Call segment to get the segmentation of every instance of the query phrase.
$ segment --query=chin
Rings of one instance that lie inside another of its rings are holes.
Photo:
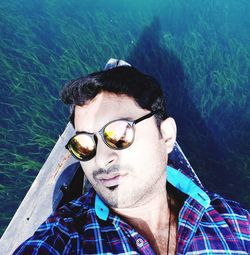
[[[122,187],[122,185],[115,185],[117,186],[108,187],[104,187],[100,189],[95,189],[96,191],[103,200],[107,205],[113,208],[125,208],[131,206],[133,203],[131,193],[132,192],[128,192],[126,187]]]

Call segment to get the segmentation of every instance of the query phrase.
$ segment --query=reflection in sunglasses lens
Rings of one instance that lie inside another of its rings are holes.
[[[113,148],[120,149],[126,148],[130,146],[132,144],[134,136],[134,134],[132,126],[127,122],[122,120],[118,120],[109,124],[105,129],[104,132],[104,137],[108,145]]]
[[[95,149],[95,143],[92,138],[92,137],[86,134],[79,134],[73,138],[70,144],[70,148],[71,150],[78,159],[86,159],[92,155],[94,153]]]

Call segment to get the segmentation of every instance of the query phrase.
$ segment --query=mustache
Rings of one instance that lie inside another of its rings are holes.
[[[103,174],[107,174],[107,175],[111,173],[119,173],[120,169],[120,166],[118,165],[114,165],[106,169],[104,168],[100,168],[96,170],[93,171],[93,177],[95,178],[99,175]]]

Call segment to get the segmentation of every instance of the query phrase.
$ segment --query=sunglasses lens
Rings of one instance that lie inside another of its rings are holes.
[[[128,147],[132,144],[134,137],[134,131],[132,126],[127,122],[122,120],[118,120],[111,123],[104,129],[104,138],[108,146],[115,149],[123,149]]]
[[[68,146],[72,154],[78,159],[84,161],[88,160],[94,157],[96,151],[95,149],[96,145],[95,142],[91,136],[87,134],[78,134],[71,139]]]

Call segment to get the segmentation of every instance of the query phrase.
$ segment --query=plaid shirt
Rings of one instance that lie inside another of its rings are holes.
[[[13,254],[42,254],[40,255],[51,254],[55,255],[62,254],[141,254],[150,255],[155,254],[148,241],[134,229],[125,222],[117,215],[113,214],[92,188],[88,192],[78,199],[73,201],[59,209],[48,218],[38,229],[33,236],[23,243]],[[189,178],[179,171],[171,167],[168,167],[168,181],[177,188],[182,190],[182,192],[188,195],[179,213],[178,228],[177,254],[250,254],[250,246],[249,213],[240,207],[238,203],[232,201],[228,201],[216,194],[209,194],[203,189]]]

